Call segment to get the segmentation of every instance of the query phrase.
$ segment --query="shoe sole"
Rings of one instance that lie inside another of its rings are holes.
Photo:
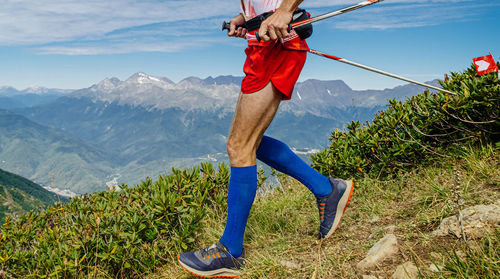
[[[353,186],[353,180],[349,180],[345,182],[347,186],[346,189],[339,202],[337,206],[337,211],[335,212],[343,212],[340,214],[336,214],[334,221],[330,230],[324,238],[326,238],[330,236],[335,232],[339,225],[345,211],[346,210],[352,196],[354,187]]]
[[[182,268],[192,274],[199,277],[206,278],[235,278],[240,276],[240,272],[231,269],[225,268],[218,269],[210,271],[203,271],[195,269],[185,264],[181,261],[180,260],[180,254],[178,254],[177,259]]]

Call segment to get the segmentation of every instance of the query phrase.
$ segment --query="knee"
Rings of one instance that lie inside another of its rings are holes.
[[[227,140],[226,147],[227,153],[230,160],[235,157],[236,157],[238,153],[239,147],[238,143],[233,139],[231,137]]]
[[[227,153],[232,166],[242,166],[252,164],[255,159],[256,154],[255,148],[236,139],[229,137],[229,138],[226,144]]]

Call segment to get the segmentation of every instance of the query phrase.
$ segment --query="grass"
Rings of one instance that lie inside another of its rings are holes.
[[[499,199],[500,187],[500,152],[489,145],[480,149],[465,147],[460,149],[460,156],[432,166],[415,170],[383,181],[369,178],[358,180],[352,200],[339,228],[333,236],[325,240],[317,240],[319,220],[314,198],[306,188],[292,179],[283,181],[282,187],[258,196],[250,214],[245,239],[247,262],[241,278],[355,278],[368,273],[384,278],[390,277],[398,265],[408,261],[414,262],[419,269],[421,277],[444,278],[494,278],[500,276],[500,259],[498,251],[499,231],[476,241],[464,241],[453,236],[436,238],[431,236],[431,232],[436,229],[442,219],[455,214],[457,209],[479,204],[490,204]],[[356,264],[363,259],[370,247],[389,231],[393,231],[398,238],[400,249],[399,256],[385,262],[376,270],[361,274],[356,271]],[[218,240],[224,228],[226,214],[218,211],[203,221],[204,230],[196,237],[200,248],[205,247]],[[147,278],[194,278],[178,266],[173,256],[170,262],[157,273]],[[428,267],[433,263],[440,267],[441,272],[431,272]],[[457,195],[460,201],[457,206]]]
[[[498,231],[493,234],[486,237],[478,241],[472,241],[468,243],[461,243],[456,246],[457,250],[444,252],[443,265],[443,273],[439,274],[433,277],[440,278],[447,278],[451,277],[460,278],[498,278],[500,273],[499,262],[499,250],[500,234]]]

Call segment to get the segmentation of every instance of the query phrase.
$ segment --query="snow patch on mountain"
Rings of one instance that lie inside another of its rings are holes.
[[[188,77],[176,83],[164,77],[152,76],[142,72],[138,72],[124,81],[114,78],[108,78],[88,88],[76,91],[69,97],[84,98],[123,105],[140,106],[151,109],[179,108],[186,111],[197,110],[216,110],[222,108],[226,111],[233,111],[240,91],[242,77],[227,76],[211,77],[204,79],[196,77]],[[280,111],[290,111],[294,113],[308,112],[318,116],[333,118],[337,117],[333,108],[344,109],[351,107],[372,108],[376,106],[382,106],[388,103],[388,99],[395,98],[402,100],[425,90],[423,87],[411,84],[396,87],[392,89],[359,91],[351,89],[345,82],[338,80],[325,81],[310,79],[296,84],[294,91],[295,98],[281,104]],[[429,83],[437,86],[437,81],[433,81]]]
[[[167,89],[173,88],[172,87],[176,84],[167,78],[163,77],[157,77],[146,74],[142,72],[138,72],[130,77],[125,81],[125,84],[136,84],[147,85],[151,85]]]
[[[51,90],[47,88],[34,85],[31,86],[21,91],[22,92],[29,93],[40,94],[44,94],[49,92]]]
[[[151,76],[139,71],[123,82],[115,78],[107,78],[99,83],[88,88],[76,91],[70,96],[79,98],[84,97],[106,102],[115,102],[122,105],[140,106],[157,109],[164,109],[173,107],[177,107],[185,110],[218,108],[228,106],[236,100],[239,89],[239,85],[232,83],[224,84],[224,82],[217,84],[216,80],[210,77],[208,81],[193,77],[187,78],[176,84],[167,78]]]

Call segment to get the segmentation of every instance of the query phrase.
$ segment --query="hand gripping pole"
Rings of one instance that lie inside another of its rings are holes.
[[[337,10],[330,12],[314,17],[305,20],[292,23],[290,25],[289,31],[294,28],[296,28],[322,20],[332,17],[337,16],[361,8],[383,1],[384,0],[366,0],[356,4]],[[222,30],[229,30],[230,26],[229,22],[224,21],[222,25]],[[256,35],[256,39],[260,42],[260,38],[257,32]],[[235,28],[241,27],[246,28],[245,24]]]

